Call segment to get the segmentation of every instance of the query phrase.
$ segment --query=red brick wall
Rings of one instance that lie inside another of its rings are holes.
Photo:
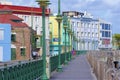
[[[13,28],[13,31],[11,31],[16,33],[16,42],[12,42],[12,44],[16,46],[16,60],[21,60],[30,59],[31,54],[31,50],[30,46],[31,46],[30,40],[30,36],[31,32],[30,34],[30,29],[27,27],[23,28]],[[25,56],[21,56],[20,51],[21,46],[22,47],[25,47],[26,49],[26,51],[25,54],[26,52]]]

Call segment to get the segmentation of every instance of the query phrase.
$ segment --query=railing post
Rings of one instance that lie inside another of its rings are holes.
[[[50,68],[51,70],[50,65],[50,56],[47,56],[46,59],[46,73],[49,80],[50,78],[50,73],[51,75],[50,71],[51,72]]]

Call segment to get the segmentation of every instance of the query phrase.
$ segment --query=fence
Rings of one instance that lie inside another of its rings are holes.
[[[50,62],[51,72],[55,71],[58,67],[59,60],[58,59],[59,56],[57,54],[56,56],[52,56],[50,59]],[[64,64],[65,60],[65,53],[64,53],[62,54],[61,55],[61,60],[60,58],[61,62],[61,65]],[[66,57],[68,61],[70,56],[71,58],[71,53],[69,52],[66,53],[67,56]]]
[[[8,64],[4,64],[4,66],[0,65],[0,80],[34,80],[39,78],[40,80],[40,78],[43,74],[43,60],[41,59],[36,59],[38,60],[33,60],[19,61]],[[51,56],[50,59],[50,72],[51,72],[55,71],[58,67],[58,55],[54,56]],[[67,52],[65,55],[65,53],[61,54],[61,60],[60,58],[61,62],[61,65],[65,63],[65,56],[66,54],[66,59],[69,60],[73,57],[72,56],[71,52]],[[79,51],[76,52],[79,54]]]
[[[39,77],[43,74],[43,60],[32,60],[34,61],[29,61],[19,62],[15,64],[9,65],[4,65],[4,67],[0,68],[0,80],[33,80]]]

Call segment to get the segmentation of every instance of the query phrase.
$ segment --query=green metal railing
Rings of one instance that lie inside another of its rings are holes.
[[[23,63],[22,62],[18,64],[7,65],[1,68],[0,69],[0,80],[33,80],[37,78],[40,78],[42,76],[43,72],[43,60],[38,60],[36,61],[30,61]]]
[[[10,65],[5,65],[1,67],[0,68],[0,80],[29,80],[40,79],[40,78],[43,74],[43,60],[30,60],[28,61],[22,61],[16,62]],[[55,71],[58,67],[58,55],[50,57],[50,72],[51,72]],[[62,54],[61,55],[61,65],[65,63],[65,53],[64,53]],[[77,56],[78,55],[82,54],[86,54],[88,52],[84,50],[85,51],[76,51]],[[69,58],[72,58],[72,56],[71,52],[67,52],[66,55],[67,53],[67,59],[69,62]]]
[[[65,63],[65,54],[63,54],[65,53],[61,54],[61,65]]]
[[[69,56],[70,58],[69,54],[71,53],[67,52],[67,61],[69,61]]]
[[[52,72],[56,70],[58,66],[58,55],[56,56],[52,56],[50,59],[50,69],[51,67],[50,71]]]
[[[81,51],[76,51],[77,56],[78,55],[82,54],[86,54],[87,52],[87,50],[79,50]]]
[[[50,57],[50,71],[52,72],[56,70],[58,66],[58,55]],[[62,55],[61,53],[61,65],[65,63],[65,53],[63,53]],[[71,53],[69,52],[66,53],[67,55],[67,60],[69,60],[69,55],[71,55]]]

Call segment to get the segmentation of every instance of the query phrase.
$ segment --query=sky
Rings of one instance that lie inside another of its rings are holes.
[[[120,0],[61,0],[61,12],[64,11],[74,11],[83,12],[87,11],[87,12],[92,14],[94,17],[95,18],[100,18],[106,21],[111,23],[112,25],[112,29],[113,33],[120,33],[120,26],[119,28],[120,20]],[[35,1],[37,0],[7,0],[13,3],[15,5],[31,6],[35,6],[38,7],[38,5]],[[51,5],[49,6],[51,10],[53,13],[57,13],[57,6],[58,0],[50,0]]]

